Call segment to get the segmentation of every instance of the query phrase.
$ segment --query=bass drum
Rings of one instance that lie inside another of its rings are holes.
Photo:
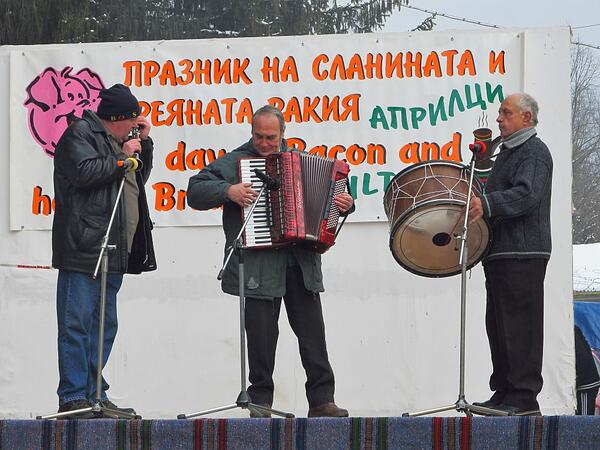
[[[393,178],[387,188],[384,197],[384,207],[390,226],[390,249],[397,262],[406,269],[418,275],[429,277],[445,277],[460,273],[460,239],[464,218],[464,209],[467,198],[470,170],[461,164],[444,161],[426,161],[404,169]],[[491,232],[488,224],[483,218],[468,226],[467,244],[468,248],[468,269],[480,262],[486,251],[490,240]],[[472,191],[472,195],[481,196],[482,190],[480,182],[474,177]]]

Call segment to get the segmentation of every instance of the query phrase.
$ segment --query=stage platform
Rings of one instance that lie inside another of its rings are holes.
[[[423,417],[410,418],[390,417],[359,418],[233,419],[158,420],[113,420],[109,419],[81,420],[0,420],[0,450],[7,450],[63,450],[87,449],[94,450],[144,450],[148,449],[225,450],[253,449],[260,450],[304,450],[321,449],[325,450],[444,449],[464,450],[469,449],[600,449],[600,416],[547,416],[543,417]]]

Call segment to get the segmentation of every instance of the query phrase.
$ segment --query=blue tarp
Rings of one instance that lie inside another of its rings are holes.
[[[581,330],[590,346],[595,349],[600,349],[600,302],[574,302],[574,317],[575,323]]]

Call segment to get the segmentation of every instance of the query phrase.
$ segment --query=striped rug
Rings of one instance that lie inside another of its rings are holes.
[[[549,416],[545,417],[488,417],[400,418],[396,417],[309,419],[211,419],[181,420],[112,420],[108,419],[47,421],[43,420],[0,420],[0,450],[72,450],[79,449],[102,450],[148,450],[152,449],[221,450],[255,449],[260,450],[310,450],[314,449],[333,450],[443,449],[454,450],[480,449],[525,450],[600,449],[600,416]]]

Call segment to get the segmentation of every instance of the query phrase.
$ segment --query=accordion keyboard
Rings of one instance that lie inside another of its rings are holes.
[[[271,235],[271,218],[267,198],[268,192],[266,189],[262,195],[257,204],[253,214],[248,223],[244,235],[244,243],[245,247],[269,246],[272,242]],[[254,169],[265,171],[266,162],[264,158],[258,158],[254,159],[244,159],[240,160],[240,176],[241,182],[247,182],[252,183],[252,188],[258,192],[262,185],[262,181],[254,174]],[[246,207],[243,211],[243,220],[245,220],[252,207]]]

